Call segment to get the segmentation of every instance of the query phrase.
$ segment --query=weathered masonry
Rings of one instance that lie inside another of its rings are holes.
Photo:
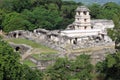
[[[72,24],[68,25],[66,29],[61,31],[62,30],[55,30],[51,31],[43,29],[36,29],[32,32],[19,30],[17,31],[10,32],[8,35],[9,37],[20,38],[25,38],[42,44],[55,49],[60,51],[64,51],[70,49],[70,50],[81,49],[89,48],[93,47],[110,46],[114,48],[114,43],[110,37],[109,37],[107,33],[107,29],[112,29],[114,28],[114,24],[112,20],[101,19],[91,20],[91,18],[89,12],[90,11],[87,7],[83,6],[79,6],[75,11],[76,11],[75,20]]]

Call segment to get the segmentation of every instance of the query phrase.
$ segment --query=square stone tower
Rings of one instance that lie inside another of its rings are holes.
[[[91,25],[91,23],[89,11],[90,11],[87,7],[83,6],[79,6],[76,10],[75,20],[73,24],[74,25],[74,29],[77,30],[88,30],[92,28]]]

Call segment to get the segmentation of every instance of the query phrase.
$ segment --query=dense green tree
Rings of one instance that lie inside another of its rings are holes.
[[[70,60],[66,58],[59,58],[54,65],[47,70],[47,75],[50,80],[57,80],[55,79],[62,80],[75,80],[73,79],[78,80],[92,80],[92,70],[93,68],[91,64],[90,63],[90,57],[88,55],[84,55],[84,54],[79,56],[74,60]]]
[[[61,10],[62,6],[62,0],[54,0],[57,6],[58,6],[58,10]]]
[[[99,17],[97,16],[101,14],[101,9],[102,9],[100,5],[95,3],[89,6],[90,12],[92,18],[97,19]]]
[[[93,67],[91,63],[90,62],[90,56],[88,55],[83,54],[83,55],[78,56],[76,59],[72,64],[71,69],[73,70],[74,78],[80,80],[92,80],[93,76],[92,78],[92,73]]]
[[[5,18],[1,18],[2,20],[2,22],[1,23],[4,31],[7,32],[14,30],[21,29],[28,30],[32,30],[36,28],[43,28],[52,30],[53,29],[60,29],[64,28],[72,22],[74,17],[75,12],[74,12],[76,8],[79,4],[81,5],[81,3],[78,3],[72,1],[70,2],[69,1],[67,2],[59,0],[1,0],[0,6],[1,10],[3,10],[7,12]],[[70,3],[71,6],[71,9],[69,6],[67,3]],[[11,15],[13,16],[10,16]]]
[[[119,12],[120,13],[119,9],[120,11],[120,6],[117,4],[113,2],[109,2],[107,3],[102,6],[98,4],[93,4],[89,6],[90,10],[90,11],[92,18],[96,18],[94,19],[99,18],[101,18],[106,19],[104,18],[108,19],[112,19],[114,14],[117,14],[117,16]]]
[[[23,11],[25,9],[31,9],[31,4],[32,6],[31,0],[13,0],[12,2],[13,10],[19,12]]]
[[[29,21],[30,23],[34,25],[34,29],[35,28],[37,27],[35,26],[37,21],[37,17],[39,16],[35,15],[34,14],[33,12],[26,9],[22,12],[22,16],[25,17],[23,18]]]
[[[22,72],[23,78],[20,79],[23,80],[43,80],[43,73],[39,70],[29,68],[27,65],[22,65]]]
[[[45,4],[45,0],[32,0],[32,6],[36,7],[37,6],[44,5]]]
[[[56,0],[31,0],[33,7],[40,7],[41,5],[45,6],[50,4],[53,3],[55,4],[55,1],[58,1]]]
[[[2,23],[4,19],[6,13],[5,12],[5,11],[0,9],[0,29],[4,28],[2,27]]]
[[[42,71],[34,70],[33,70],[27,66],[20,63],[20,57],[19,53],[14,51],[13,48],[12,48],[5,42],[0,38],[0,58],[1,56],[0,61],[0,80],[42,80],[43,73],[40,72]]]
[[[15,30],[31,30],[33,25],[28,21],[26,19],[25,20],[21,14],[15,12],[11,12],[13,13],[10,13],[6,15],[4,20],[2,24],[3,28],[3,30],[7,32]]]
[[[70,65],[70,60],[69,62],[67,58],[58,58],[60,59],[56,60],[56,63],[51,67],[47,70],[46,75],[47,75],[49,79],[47,80],[57,80],[55,79],[60,80],[68,80],[70,76],[70,72],[71,73],[69,69],[66,68]]]
[[[73,5],[73,8],[69,8],[68,6],[64,6],[63,8],[63,12],[62,16],[65,18],[71,19],[74,18],[75,12],[75,10],[77,6],[75,8]]]
[[[8,44],[3,41],[0,40],[0,58],[1,56],[0,61],[0,74],[1,78],[0,76],[1,80],[19,80],[17,79],[21,80],[19,78],[21,77],[19,76],[23,77],[20,75],[21,71],[21,67],[20,62],[19,63],[20,58],[19,54],[13,51],[13,50]]]
[[[62,22],[63,18],[61,17],[60,16],[59,12],[57,11],[53,11],[47,10],[43,8],[37,7],[39,8],[35,8],[33,11],[33,13],[35,20],[34,18],[35,22],[35,26],[37,26],[37,28],[42,27],[40,28],[51,29],[49,30],[54,29],[58,29],[61,27],[59,26]],[[46,17],[46,15],[47,15],[47,16]]]
[[[104,79],[105,80],[119,80],[120,78],[119,74],[120,76],[120,62],[119,64],[120,60],[120,52],[116,52],[118,53],[108,55],[104,61],[103,62],[99,62],[97,65],[97,69],[98,73],[100,73]]]
[[[103,5],[104,10],[105,9],[112,10],[116,11],[120,9],[120,7],[117,3],[113,2],[109,2]]]
[[[61,12],[57,10],[59,9],[58,8],[56,4],[50,3],[52,4],[50,4],[46,6],[48,10],[52,11],[56,11]]]
[[[77,3],[75,1],[63,1],[63,5],[76,5]],[[79,4],[80,4],[79,2],[78,5]],[[83,3],[81,3],[81,4],[82,4]]]
[[[12,2],[14,0],[0,0],[0,9],[3,9],[7,11],[12,11],[13,7]]]

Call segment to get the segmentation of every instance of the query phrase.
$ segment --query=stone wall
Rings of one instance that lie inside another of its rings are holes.
[[[31,51],[32,47],[29,46],[24,44],[16,44],[11,42],[9,43],[11,47],[13,47],[15,51],[19,51],[23,56],[23,54]]]
[[[66,51],[66,48],[67,50],[69,46],[69,48],[74,50],[75,49],[83,49],[93,47],[99,46],[97,47],[102,46],[104,46],[115,45],[114,41],[113,43],[112,40],[105,41],[101,38],[97,36],[90,36],[84,37],[80,38],[82,37],[77,38],[73,38],[65,36],[60,36],[62,35],[58,32],[60,31],[50,31],[42,29],[38,29],[36,30],[32,31],[34,32],[24,31],[19,30],[21,31],[15,31],[11,32],[8,34],[8,38],[23,38],[34,41],[35,42],[36,42],[49,47],[56,50],[61,51]],[[17,36],[18,37],[16,37],[12,35],[16,34],[18,35]],[[107,39],[110,37],[106,37]],[[18,34],[22,34],[20,35],[19,36]]]
[[[58,34],[54,33],[50,31],[44,30],[42,29],[41,31],[40,29],[38,30],[33,32],[25,31],[19,32],[18,30],[17,33],[17,34],[21,33],[22,35],[16,37],[12,36],[9,35],[13,35],[16,31],[12,32],[9,34],[8,33],[8,38],[23,38],[34,41],[35,42],[39,44],[41,44],[47,46],[51,48],[59,51],[59,54],[58,52],[57,57],[64,57],[66,56],[70,58],[68,59],[72,59],[79,55],[83,54],[84,53],[90,55],[91,55],[91,60],[92,64],[96,64],[99,60],[100,61],[104,60],[106,55],[111,54],[115,52],[115,43],[111,41],[112,42],[106,42],[103,40],[98,40],[96,36],[92,37],[88,36],[90,37],[85,37],[81,39],[82,38],[75,40],[77,39],[66,37],[68,36],[62,36]],[[36,60],[35,58],[31,57],[29,59],[36,64],[38,69],[44,69],[49,65],[53,64],[56,61],[54,60]],[[16,44],[10,43],[11,46],[21,52],[22,54],[26,52],[31,49],[29,46],[24,45],[20,44]],[[58,30],[57,33],[59,32]],[[78,42],[75,42],[76,41]]]
[[[40,54],[39,59],[37,59],[32,56],[29,57],[29,61],[30,60],[35,64],[36,64],[36,68],[39,69],[43,70],[47,68],[45,67],[47,67],[54,64],[57,58],[60,57],[59,54]],[[34,68],[35,68],[35,67],[31,67]]]
[[[92,65],[93,64],[94,65],[98,62],[105,60],[105,57],[109,54],[113,54],[115,51],[115,49],[114,49],[108,48],[110,49],[103,49],[95,51],[91,51],[81,52],[72,53],[68,53],[64,54],[66,53],[60,53],[52,55],[54,54],[51,55],[51,53],[48,58],[52,58],[49,60],[47,60],[43,59],[43,61],[40,57],[40,60],[36,59],[35,58],[31,56],[32,57],[29,57],[30,60],[38,66],[35,67],[31,67],[34,69],[35,68],[43,70],[47,69],[45,68],[47,67],[54,64],[57,58],[62,58],[60,57],[64,58],[62,57],[68,57],[70,59],[75,59],[77,55],[78,56],[82,54],[85,54],[90,55]],[[56,59],[51,59],[54,58]]]

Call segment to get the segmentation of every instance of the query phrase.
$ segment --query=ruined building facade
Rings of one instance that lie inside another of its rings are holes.
[[[77,43],[82,43],[82,40],[86,39],[88,40],[92,39],[96,40],[101,41],[101,40],[106,42],[110,42],[112,41],[108,35],[107,34],[107,29],[110,29],[108,28],[112,29],[114,26],[113,21],[111,20],[104,20],[106,19],[102,20],[104,19],[92,20],[90,18],[89,9],[84,6],[81,6],[76,9],[75,21],[67,27],[67,30],[61,31],[61,35],[67,36],[68,37],[73,38],[72,41],[72,43],[76,44]]]
[[[100,46],[105,46],[114,45],[114,43],[108,35],[107,33],[107,29],[112,29],[114,28],[114,24],[112,20],[101,19],[91,20],[90,13],[89,15],[90,10],[87,7],[83,6],[79,6],[76,10],[75,20],[72,24],[68,25],[66,29],[64,30],[55,30],[51,31],[43,29],[36,29],[32,32],[19,30],[17,31],[10,32],[8,35],[9,37],[24,38],[35,41],[37,42],[45,45],[60,51],[62,50],[66,50],[67,48],[72,49],[81,49],[93,47]]]

